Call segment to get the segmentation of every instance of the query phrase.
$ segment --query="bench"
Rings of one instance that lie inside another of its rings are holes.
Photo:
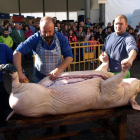
[[[6,138],[6,140],[17,140],[18,138],[18,134],[23,130],[28,130],[44,128],[60,126],[65,125],[67,126],[70,125],[78,124],[87,122],[91,122],[101,120],[103,120],[102,126],[95,128],[90,128],[87,130],[72,131],[55,134],[46,135],[28,139],[31,140],[48,140],[74,136],[84,133],[97,132],[106,132],[110,129],[116,136],[117,140],[125,140],[125,131],[127,119],[127,115],[132,114],[138,113],[140,111],[135,110],[130,106],[123,106],[125,107],[120,107],[111,109],[99,110],[90,110],[71,114],[61,115],[52,116],[52,115],[35,118],[26,117],[15,114],[16,115],[12,116],[8,122],[7,126],[1,127],[0,128],[0,133],[4,134]],[[115,123],[111,124],[109,120],[115,117]]]

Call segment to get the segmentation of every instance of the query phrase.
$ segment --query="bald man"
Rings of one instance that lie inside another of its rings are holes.
[[[114,73],[115,74],[121,72],[122,68],[129,69],[132,65],[133,62],[136,57],[138,50],[137,45],[133,36],[126,32],[126,28],[128,25],[126,16],[122,15],[119,15],[115,18],[114,27],[115,32],[111,33],[113,34],[108,35],[106,39],[103,48],[102,46],[102,51],[103,51],[100,57],[105,58],[105,56],[108,56],[109,58],[109,71]],[[126,78],[130,78],[130,73],[128,69],[126,76],[124,77]]]
[[[50,17],[43,17],[40,22],[40,31],[39,31],[30,37],[25,42],[21,43],[15,51],[13,57],[13,62],[18,71],[19,77],[20,82],[24,83],[24,82],[28,81],[27,77],[22,73],[21,58],[21,56],[25,54],[33,51],[35,56],[34,70],[33,75],[33,82],[36,83],[37,83],[45,77],[49,75],[49,77],[51,80],[55,80],[60,74],[63,70],[64,70],[69,66],[73,59],[72,51],[68,41],[65,36],[60,33],[56,32],[55,31],[55,25],[54,20]],[[63,55],[65,61],[61,62],[61,55]]]

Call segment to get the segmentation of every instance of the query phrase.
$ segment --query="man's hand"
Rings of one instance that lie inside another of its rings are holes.
[[[22,73],[18,73],[19,75],[19,81],[22,83],[27,83],[29,81],[27,77],[21,72]]]
[[[132,61],[128,58],[126,59],[125,59],[121,61],[122,69],[124,71],[129,69],[132,65]]]
[[[99,57],[100,61],[104,63],[108,62],[109,59],[107,53],[106,52],[102,52],[102,53]]]
[[[12,74],[13,73],[17,71],[17,69],[13,66],[15,65],[9,64],[2,64],[1,66],[1,70],[4,71],[5,71]]]
[[[54,80],[57,79],[61,72],[61,70],[57,68],[55,69],[49,73],[49,78],[50,80]]]

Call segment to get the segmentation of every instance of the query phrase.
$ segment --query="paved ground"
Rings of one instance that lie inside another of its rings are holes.
[[[126,129],[126,140],[140,140],[140,113],[133,115],[129,115],[128,118]],[[115,140],[115,138],[114,136],[110,131],[107,136],[105,136],[101,133],[83,134],[75,137],[71,137],[71,140],[106,140]],[[34,136],[32,135],[36,136],[40,134],[43,135],[45,132],[44,128],[39,130],[29,131],[23,131],[20,136],[20,139],[25,140],[26,140],[27,136],[28,138]],[[132,68],[131,69],[131,77],[134,77],[140,79],[140,60],[135,60],[135,61]],[[31,82],[32,77],[33,65],[32,61],[28,61],[23,63],[23,66],[25,70],[29,75],[29,78]],[[97,125],[93,123],[86,123],[86,124],[70,126],[69,125],[68,129],[83,129],[87,127],[87,128],[92,126],[93,125]],[[7,74],[5,74],[4,77],[5,85],[8,92],[10,93],[11,89],[11,77]],[[140,95],[139,93],[136,99],[138,104],[140,104]],[[2,135],[0,135],[0,140],[3,140]],[[56,126],[55,131],[58,131],[58,129]]]

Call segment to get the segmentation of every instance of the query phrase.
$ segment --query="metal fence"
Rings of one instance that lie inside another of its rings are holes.
[[[86,42],[76,42],[70,43],[70,45],[72,49],[73,56],[73,58],[74,56],[73,61],[70,65],[66,70],[67,71],[79,71],[84,70],[82,71],[89,70],[93,70],[97,68],[100,64],[101,63],[99,59],[100,54],[101,52],[101,48],[103,45],[96,41],[88,41]]]

